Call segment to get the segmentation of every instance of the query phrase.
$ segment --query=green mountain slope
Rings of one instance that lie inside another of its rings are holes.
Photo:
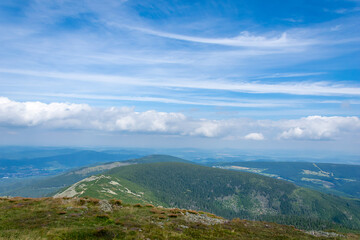
[[[359,234],[340,234],[332,232],[306,232],[298,230],[293,227],[264,222],[259,222],[236,219],[229,221],[208,213],[178,209],[158,208],[151,205],[134,205],[124,204],[119,201],[107,201],[95,199],[55,198],[32,199],[26,198],[0,198],[0,239],[122,239],[221,239],[225,240],[230,239],[326,239],[358,239]],[[322,237],[316,237],[312,235],[319,235]]]
[[[341,164],[319,163],[293,162],[233,162],[231,163],[223,163],[215,165],[216,167],[233,170],[251,172],[280,179],[282,179],[293,182],[298,185],[311,188],[328,193],[351,197],[360,198],[360,165],[349,165]]]
[[[63,188],[64,188],[92,175],[99,174],[112,168],[125,166],[133,164],[143,163],[164,162],[190,162],[183,159],[167,155],[151,155],[140,158],[121,161],[111,162],[102,164],[92,165],[80,168],[64,173],[55,176],[47,177],[38,180],[34,180],[28,183],[19,184],[14,184],[11,186],[11,190],[0,192],[1,195],[6,196],[38,197],[42,197],[52,195],[56,192]],[[15,187],[17,185],[20,187]],[[100,158],[98,161],[100,162]]]
[[[294,225],[301,228],[311,229],[338,228],[344,227],[352,229],[360,229],[360,201],[341,198],[298,187],[291,183],[251,173],[237,172],[185,163],[165,162],[163,163],[137,164],[112,169],[93,179],[72,186],[76,193],[70,196],[89,196],[107,199],[116,198],[131,202],[150,202],[168,207],[175,207],[206,211],[228,218],[236,217],[259,220],[265,220]],[[66,196],[66,190],[58,194],[59,197]]]

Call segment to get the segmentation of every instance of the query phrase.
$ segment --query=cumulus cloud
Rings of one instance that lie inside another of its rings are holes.
[[[119,108],[114,107],[103,109],[99,108],[95,108],[85,104],[59,103],[25,102],[17,102],[1,96],[0,101],[0,125],[13,126],[30,127],[37,126],[62,128],[85,129],[91,129],[107,131],[147,132],[200,136],[215,137],[220,133],[217,125],[211,121],[206,120],[196,121],[189,119],[182,113],[175,113],[159,112],[152,110],[141,112],[137,112],[132,108],[123,107]]]
[[[109,131],[149,132],[157,132],[176,133],[180,132],[181,122],[187,118],[181,113],[172,113],[158,112],[153,110],[142,112],[135,112],[133,108],[122,107],[118,108],[113,107],[104,109],[94,108],[85,104],[59,103],[52,103],[48,104],[39,102],[18,102],[2,97],[0,100],[0,123],[4,125],[21,126],[38,126],[66,128],[85,129],[93,129]]]
[[[198,136],[212,138],[259,140],[265,140],[263,132],[271,139],[318,140],[326,140],[336,138],[345,133],[360,133],[360,119],[357,117],[348,117],[334,116],[330,117],[320,116],[311,116],[298,119],[273,121],[269,120],[231,119],[216,120],[204,119],[192,119],[181,113],[169,112],[160,112],[153,110],[138,112],[133,108],[125,107],[96,108],[85,104],[28,102],[17,102],[4,97],[0,97],[0,126],[23,127],[40,127],[62,129],[83,129],[104,131],[111,132],[123,132],[146,133],[162,134],[186,136]]]
[[[318,116],[309,116],[301,119],[284,121],[282,122],[282,126],[287,129],[280,134],[280,138],[287,139],[301,139],[322,140],[331,139],[335,137],[342,132],[348,132],[360,129],[360,119],[357,117],[346,117],[334,116],[330,117]]]
[[[264,137],[262,133],[249,133],[251,134],[247,134],[244,138],[248,140],[264,140]]]
[[[18,102],[12,101],[8,98],[0,97],[0,123],[17,126],[35,126],[45,124],[45,123],[58,124],[62,121],[64,121],[63,125],[68,124],[72,125],[76,125],[80,124],[81,120],[85,115],[91,111],[91,107],[85,104],[56,103],[52,103],[48,104],[40,102]]]

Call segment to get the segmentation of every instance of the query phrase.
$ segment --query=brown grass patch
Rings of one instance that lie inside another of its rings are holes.
[[[187,210],[187,212],[191,214],[195,214],[198,215],[199,213],[197,211],[193,210]]]
[[[123,204],[121,200],[116,199],[112,199],[108,201],[113,205],[117,206],[121,206]]]
[[[160,214],[156,216],[157,218],[162,219],[166,219],[166,215]]]
[[[154,208],[150,210],[151,213],[158,214],[165,214],[165,211],[155,208]]]
[[[177,208],[174,208],[169,211],[172,213],[177,214],[182,212],[183,211]]]

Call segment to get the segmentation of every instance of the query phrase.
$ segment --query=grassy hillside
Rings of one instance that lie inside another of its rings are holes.
[[[265,220],[294,225],[300,228],[308,229],[341,228],[356,229],[360,230],[360,201],[341,198],[298,187],[291,183],[250,173],[238,172],[206,167],[185,163],[165,163],[138,164],[112,169],[103,173],[99,179],[91,179],[73,187],[76,196],[89,196],[107,199],[118,198],[131,202],[143,201],[170,207],[175,207],[207,211],[228,218],[233,218],[237,217],[258,220]]]
[[[47,198],[39,199],[17,198],[0,198],[0,239],[84,239],[351,239],[358,239],[360,235],[354,234],[339,234],[332,232],[302,232],[293,227],[264,222],[258,222],[236,219],[229,221],[208,213],[189,210],[158,208],[151,205],[125,204],[118,200],[106,201],[100,201],[96,199],[82,198],[77,199],[69,198]],[[313,237],[317,234],[321,237]]]
[[[119,162],[110,162],[102,164],[98,164],[80,168],[64,173],[57,175],[30,181],[26,183],[19,184],[19,180],[13,184],[9,183],[6,188],[0,186],[0,196],[11,196],[34,197],[43,197],[51,195],[59,190],[75,183],[92,175],[99,174],[112,168],[134,164],[143,163],[166,162],[190,162],[179,158],[167,155],[150,155],[140,158],[127,160]],[[88,152],[84,152],[79,156],[84,157],[90,154],[92,160],[100,162],[104,160],[101,156],[106,156],[112,159],[116,157],[109,154],[97,153],[94,155]],[[71,158],[67,155],[66,159],[70,160]],[[73,158],[76,155],[71,155]]]
[[[328,193],[351,197],[360,198],[360,165],[349,165],[341,164],[319,163],[293,162],[233,162],[231,163],[224,163],[216,165],[216,167],[233,170],[251,172],[280,179],[284,179],[295,183],[298,185],[311,188]]]

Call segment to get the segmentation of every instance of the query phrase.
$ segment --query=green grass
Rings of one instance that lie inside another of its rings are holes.
[[[10,199],[0,198],[0,239],[144,239],[148,238],[153,239],[320,239],[307,234],[292,227],[272,223],[241,220],[237,219],[214,225],[206,225],[199,222],[192,222],[187,219],[185,213],[190,211],[180,209],[158,208],[152,206],[124,204],[111,200],[113,211],[105,213],[100,208],[99,200],[87,198],[60,198],[56,199],[50,198],[35,199],[17,198]],[[192,211],[193,215],[217,217],[207,213]],[[347,234],[345,239],[358,239],[360,235],[352,234]]]

